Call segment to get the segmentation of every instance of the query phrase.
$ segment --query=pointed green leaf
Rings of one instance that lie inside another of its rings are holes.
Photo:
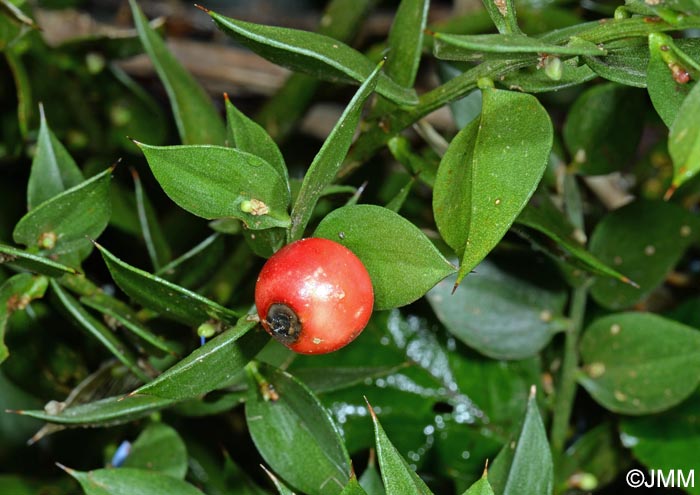
[[[35,276],[25,273],[21,273],[13,276],[0,285],[0,364],[9,356],[9,352],[4,342],[5,335],[9,318],[14,311],[23,310],[27,307],[32,300],[43,297],[45,291],[48,286],[48,281],[46,277],[42,276]]]
[[[340,208],[327,215],[318,226],[314,235],[335,241],[347,247],[360,258],[367,269],[372,280],[375,298],[375,309],[380,310],[406,305],[421,297],[438,282],[455,271],[454,267],[446,260],[425,235],[412,223],[388,209],[373,205],[355,205]]]
[[[102,292],[97,292],[88,296],[81,297],[80,302],[86,306],[96,310],[113,319],[120,325],[160,351],[172,354],[176,354],[178,350],[177,347],[171,344],[161,337],[155,334],[140,321],[136,313],[126,304]]]
[[[18,50],[8,50],[3,53],[13,77],[16,90],[17,106],[17,120],[22,138],[27,140],[29,132],[29,124],[33,117],[35,101],[32,96],[32,82],[29,76],[27,64],[31,62],[25,57]],[[7,33],[7,25],[1,17],[0,19],[0,51],[2,51],[6,40],[18,33]],[[11,31],[18,26],[12,26],[9,31]],[[18,147],[14,150],[19,151]]]
[[[317,33],[279,27],[260,25],[229,18],[211,11],[207,12],[224,32],[263,57],[279,65],[298,71],[307,73],[324,80],[339,81],[351,83],[364,83],[372,74],[375,65],[364,55],[342,42]],[[376,91],[397,104],[406,106],[415,105],[418,101],[415,91],[401,86],[384,74],[379,74]]]
[[[649,201],[639,200],[609,213],[598,223],[591,236],[589,246],[590,252],[604,263],[616,268],[636,282],[637,288],[612,278],[597,278],[591,289],[592,296],[600,304],[611,309],[620,309],[629,307],[641,300],[662,283],[667,275],[678,262],[688,247],[700,232],[700,223],[696,217],[676,204],[660,201]]]
[[[368,495],[386,495],[382,480],[376,465],[374,452],[371,451],[367,467],[363,472],[359,479],[359,482]]]
[[[385,67],[386,74],[403,87],[413,87],[422,53],[424,32],[426,25],[430,1],[426,0],[402,0],[396,12],[387,42],[388,48],[387,61]]]
[[[273,166],[255,155],[234,149],[218,146],[177,146],[157,147],[138,143],[148,162],[154,175],[168,196],[181,207],[193,214],[208,219],[232,217],[242,220],[248,228],[256,230],[274,227],[286,227],[290,224],[287,212],[290,195],[284,180]],[[261,201],[260,210],[246,208],[245,202]]]
[[[207,281],[209,275],[218,268],[224,254],[224,239],[217,232],[206,238],[171,262],[159,269],[155,274],[170,281],[175,282],[185,287],[193,287],[201,284]]]
[[[521,33],[517,22],[514,3],[514,0],[505,0],[501,1],[491,0],[482,0],[485,8],[499,33],[505,34],[514,33]]]
[[[563,131],[563,136],[570,155],[573,159],[576,171],[586,175],[607,174],[621,169],[629,162],[635,151],[640,140],[644,122],[644,95],[642,91],[612,83],[595,85],[580,95],[570,110]]]
[[[259,452],[272,469],[291,485],[303,492],[312,495],[338,495],[351,477],[350,459],[342,440],[327,411],[312,392],[290,374],[262,363],[257,369],[258,384],[251,384],[252,390],[245,408],[246,419],[251,436]],[[275,397],[262,397],[261,387],[275,390]]]
[[[76,252],[84,259],[91,250],[91,239],[96,239],[107,226],[111,212],[110,193],[111,167],[103,172],[79,184],[40,204],[20,219],[13,232],[13,240],[32,248],[44,248],[40,251],[43,256],[52,257]]]
[[[295,73],[288,77],[283,85],[272,97],[267,99],[255,117],[278,142],[284,141],[298,127],[298,123],[313,101],[317,90],[321,82],[317,79],[302,73]],[[359,30],[363,22],[369,14],[374,6],[374,0],[331,0],[326,3],[316,32],[350,44]]]
[[[143,381],[148,381],[149,377],[139,367],[135,356],[113,332],[87,312],[69,293],[53,279],[50,282],[53,293],[56,295],[63,309],[79,327],[98,340],[113,355],[138,377]]]
[[[649,50],[645,42],[636,37],[630,39],[616,40],[604,45],[608,55],[600,57],[584,56],[583,60],[596,74],[610,81],[629,86],[643,88],[647,87],[647,67],[649,63]]]
[[[487,473],[484,471],[484,475],[467,490],[463,495],[495,495],[493,489],[490,484],[487,477]]]
[[[595,320],[585,331],[580,347],[584,367],[579,380],[593,398],[607,409],[624,414],[649,414],[665,410],[681,402],[695,390],[700,382],[700,332],[693,328],[650,313],[617,313]]]
[[[33,160],[28,184],[27,197],[28,206],[30,210],[47,200],[83,182],[84,178],[82,173],[71,156],[49,128],[44,113],[43,106],[40,104],[40,127],[38,136],[36,153]]]
[[[483,53],[504,54],[511,59],[514,53],[524,53],[539,54],[544,53],[556,55],[583,55],[598,56],[606,54],[606,50],[593,43],[578,39],[573,39],[566,45],[556,45],[544,42],[538,39],[519,34],[496,34],[462,35],[443,33],[435,33],[434,53],[437,58],[448,60],[468,61],[484,59]]]
[[[157,494],[180,495],[205,495],[201,491],[190,484],[162,473],[134,468],[121,468],[101,469],[85,472],[77,471],[63,467],[67,472],[77,480],[87,495],[150,495]]]
[[[138,173],[132,169],[132,174],[134,182],[135,190],[136,207],[142,236],[146,245],[150,260],[155,271],[159,270],[163,264],[167,263],[171,256],[170,250],[153,208],[145,193]]]
[[[516,360],[534,356],[547,345],[555,333],[564,330],[563,311],[567,296],[563,291],[536,285],[535,273],[511,273],[493,262],[486,260],[476,267],[474,274],[466,278],[453,294],[454,279],[450,277],[441,282],[426,295],[436,315],[452,334],[469,346],[494,359]]]
[[[571,257],[575,258],[585,269],[593,273],[614,278],[626,284],[631,284],[629,279],[594,256],[574,237],[575,229],[569,222],[562,211],[555,206],[547,193],[536,194],[515,221],[519,224],[524,225],[540,232],[555,242],[558,248],[562,250],[564,259]]]
[[[374,426],[375,436],[376,450],[382,477],[387,495],[402,495],[407,494],[428,495],[432,493],[425,483],[408,464],[391,442],[387,436],[374,411],[368,403],[368,406]]]
[[[0,265],[4,263],[9,263],[30,271],[52,277],[59,277],[65,274],[76,274],[77,270],[73,268],[44,257],[6,245],[0,244]]]
[[[225,140],[225,129],[218,113],[208,96],[201,87],[171,53],[156,31],[152,28],[134,0],[129,0],[132,14],[140,39],[154,66],[167,92],[181,139],[184,144],[223,144]]]
[[[317,202],[325,188],[333,181],[349,150],[353,137],[361,116],[363,105],[375,87],[381,67],[380,63],[358,90],[318,152],[305,175],[291,214],[292,222],[289,238],[293,240],[298,240],[303,236],[305,227],[310,219]]]
[[[152,423],[145,428],[133,443],[128,456],[121,467],[128,468],[137,468],[162,473],[182,480],[187,472],[188,466],[188,458],[185,444],[175,429],[163,423]]]
[[[110,426],[127,422],[147,416],[154,412],[174,404],[173,400],[149,396],[119,396],[117,397],[110,397],[87,403],[75,405],[56,412],[50,412],[46,410],[26,410],[10,411],[18,414],[35,418],[51,423],[55,423],[70,426]]]
[[[535,93],[550,92],[582,85],[587,82],[595,79],[597,75],[586,65],[578,65],[578,58],[576,57],[564,61],[560,64],[561,70],[561,76],[553,80],[544,70],[539,69],[535,66],[530,66],[517,71],[510,72],[502,79],[499,78],[499,82],[503,87],[512,88],[522,92]]]
[[[353,474],[348,482],[340,493],[340,495],[368,495],[364,488],[360,484],[357,479]]]
[[[488,477],[494,492],[503,495],[517,495],[528,494],[551,495],[553,487],[553,462],[543,422],[538,409],[533,386],[523,423],[517,438],[506,444],[496,458],[489,470]]]
[[[216,389],[237,374],[264,346],[270,339],[261,329],[253,329],[256,323],[247,321],[244,316],[238,325],[213,338],[149,383],[139,388],[130,395],[146,395],[178,400],[196,397]]]
[[[674,168],[674,176],[672,184],[673,189],[677,188],[700,172],[700,123],[696,117],[700,111],[700,85],[696,83],[694,88],[690,91],[684,100],[673,123],[670,128],[668,146]]]
[[[295,495],[293,491],[288,487],[271,472],[263,466],[261,466],[270,479],[273,483],[279,494],[280,495]]]
[[[279,174],[285,183],[289,189],[288,171],[283,157],[277,145],[270,135],[261,126],[241,112],[232,104],[227,95],[225,99],[227,122],[227,131],[228,145],[242,151],[258,156],[271,165]]]
[[[670,38],[660,33],[654,33],[649,36],[648,50],[649,54],[648,64],[646,72],[646,80],[649,96],[655,109],[667,127],[671,128],[677,116],[683,103],[690,92],[697,84],[693,80],[685,81],[674,76],[669,63],[673,64],[675,59],[677,70],[681,73],[686,70],[673,53],[677,48],[675,44]],[[697,51],[688,46],[689,51],[697,56]]]
[[[190,325],[197,326],[211,319],[219,320],[231,324],[236,324],[240,315],[198,294],[127,264],[117,258],[102,246],[97,245],[115,282],[123,291],[137,302],[144,306],[157,311],[164,317]]]
[[[488,89],[483,91],[482,114],[464,129],[454,138],[440,164],[434,188],[433,208],[438,229],[445,240],[462,258],[457,284],[497,245],[535,191],[546,167],[552,144],[552,126],[547,113],[533,95],[500,90]]]

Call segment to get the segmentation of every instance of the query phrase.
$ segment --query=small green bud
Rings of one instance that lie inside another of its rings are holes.
[[[558,81],[562,78],[563,70],[563,64],[560,58],[555,56],[547,56],[544,61],[544,70],[547,77],[554,81]]]
[[[49,231],[51,232],[45,232],[40,235],[38,241],[38,245],[40,249],[50,250],[54,248],[57,240],[57,236],[55,232]]]
[[[210,322],[205,322],[198,327],[197,331],[198,337],[210,338],[216,334],[217,329],[216,325]]]
[[[89,52],[85,58],[85,62],[89,73],[94,75],[100,73],[104,68],[106,64],[104,58],[101,54],[94,52]]]
[[[484,89],[489,89],[494,88],[494,83],[492,79],[484,77],[477,79],[477,87],[483,90]]]

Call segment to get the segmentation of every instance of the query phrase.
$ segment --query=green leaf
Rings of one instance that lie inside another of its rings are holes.
[[[529,494],[548,495],[552,493],[553,485],[553,465],[551,453],[543,423],[540,415],[535,397],[535,389],[533,385],[524,420],[517,438],[506,444],[496,458],[489,472],[488,478],[491,483],[494,492],[503,495],[516,495]]]
[[[81,297],[80,301],[82,304],[100,312],[104,315],[113,319],[120,325],[157,349],[166,353],[177,354],[178,348],[166,341],[161,337],[155,334],[140,321],[136,313],[126,304],[102,292],[97,292],[88,296]]]
[[[18,50],[9,50],[4,52],[5,59],[13,77],[16,90],[17,106],[17,119],[20,133],[23,139],[27,140],[29,133],[29,123],[33,117],[34,107],[35,103],[32,96],[32,82],[28,74],[27,65],[28,60],[24,59]],[[8,33],[4,32],[7,25],[2,17],[0,17],[0,50],[1,52]]]
[[[388,309],[409,304],[422,296],[439,281],[455,271],[454,267],[445,259],[425,235],[412,223],[390,210],[374,205],[356,205],[339,208],[328,215],[321,221],[313,236],[326,238],[343,244],[359,257],[367,269],[373,284],[376,310]]]
[[[171,252],[156,216],[154,209],[145,193],[139,175],[133,168],[132,173],[135,189],[136,208],[142,235],[154,270],[159,270],[163,264],[167,263],[171,256]]]
[[[601,261],[588,251],[575,237],[575,227],[571,225],[564,214],[554,204],[547,193],[536,193],[529,203],[516,220],[517,223],[528,227],[540,232],[555,242],[558,248],[563,251],[564,259],[568,261],[577,261],[577,265],[581,265],[590,272],[614,278],[624,283],[633,285],[628,278]]]
[[[42,298],[48,285],[47,277],[42,276],[35,276],[25,273],[21,273],[13,276],[0,285],[0,364],[9,356],[9,352],[4,342],[6,332],[9,318],[14,311],[26,309],[32,300]]]
[[[69,293],[53,279],[50,282],[53,293],[56,295],[63,309],[78,326],[100,342],[113,355],[138,377],[143,381],[148,381],[149,377],[144,373],[138,365],[136,357],[113,332],[87,312]]]
[[[620,444],[620,434],[617,427],[609,422],[605,422],[595,426],[576,438],[572,445],[567,448],[556,471],[555,485],[563,484],[584,476],[592,476],[599,488],[612,482],[618,477],[620,472],[628,466],[627,452],[624,452]]]
[[[374,426],[376,450],[384,486],[386,490],[386,495],[399,495],[408,494],[427,495],[432,493],[428,487],[410,466],[393,445],[387,436],[372,407],[367,403]]]
[[[351,476],[350,459],[340,436],[327,411],[310,391],[290,374],[261,363],[257,369],[257,384],[251,383],[252,392],[245,406],[246,419],[251,436],[263,459],[282,477],[294,487],[311,495],[340,494]],[[263,397],[262,387],[275,390],[275,397]]]
[[[107,226],[111,211],[109,190],[112,167],[44,202],[22,217],[15,227],[13,234],[14,241],[32,248],[42,248],[41,255],[49,257],[58,256],[77,252],[81,259],[86,258],[91,249],[91,239],[96,239]]]
[[[209,10],[208,13],[223,31],[259,55],[279,65],[301,72],[307,73],[324,80],[338,81],[350,83],[363,83],[370,78],[375,68],[374,64],[365,56],[342,42],[317,33],[285,28],[255,24],[226,17]],[[377,82],[377,92],[388,99],[400,105],[407,106],[415,105],[418,101],[415,91],[401,86],[384,74],[379,74]]]
[[[413,87],[422,52],[424,30],[425,30],[430,2],[426,0],[402,0],[396,12],[387,42],[389,50],[385,70],[386,74],[403,87]]]
[[[474,274],[470,276],[452,293],[454,280],[450,278],[442,281],[426,295],[438,318],[453,335],[469,346],[494,359],[516,360],[534,356],[547,345],[554,334],[565,329],[562,313],[567,295],[562,291],[536,285],[536,273],[512,273],[487,260],[476,267]]]
[[[591,290],[592,297],[600,304],[611,309],[620,309],[629,307],[641,300],[664,281],[665,276],[676,265],[687,248],[700,232],[700,223],[697,218],[676,204],[659,201],[649,201],[639,200],[608,214],[598,223],[591,236],[589,247],[591,253],[604,263],[616,268],[639,284],[637,288],[611,278],[597,278]]]
[[[155,275],[177,283],[184,287],[195,287],[207,282],[212,274],[219,269],[224,256],[225,244],[223,237],[214,232],[189,250],[158,270]]]
[[[127,264],[117,258],[102,246],[97,245],[110,272],[115,282],[123,291],[137,302],[144,306],[157,311],[164,317],[190,325],[197,326],[212,318],[230,324],[236,324],[240,315],[198,294]]]
[[[44,257],[6,245],[0,244],[0,266],[4,263],[8,263],[33,272],[53,277],[59,277],[65,274],[76,274],[77,270],[73,268]]]
[[[494,495],[494,492],[488,480],[486,471],[485,469],[483,476],[468,489],[463,495]]]
[[[686,398],[697,388],[700,378],[700,331],[650,313],[618,313],[601,318],[593,322],[585,331],[580,347],[584,369],[578,379],[595,400],[608,409],[622,414],[647,414],[662,411],[677,404]]]
[[[573,38],[567,45],[556,45],[544,42],[538,39],[519,34],[497,34],[463,35],[443,33],[435,33],[434,53],[437,58],[445,60],[470,61],[484,59],[484,53],[504,54],[509,58],[513,58],[512,54],[519,53],[558,55],[588,55],[593,56],[606,54],[606,50],[591,42]]]
[[[668,146],[674,167],[674,175],[671,192],[695,176],[700,170],[700,124],[696,118],[700,109],[700,85],[696,84],[684,100],[673,123],[670,128]]]
[[[288,171],[283,157],[277,145],[270,135],[258,124],[236,108],[225,93],[225,101],[227,120],[227,131],[228,145],[242,151],[258,156],[272,166],[279,174],[289,189]]]
[[[219,387],[238,373],[264,346],[269,340],[267,334],[258,329],[250,330],[255,326],[255,322],[249,322],[243,317],[238,325],[213,338],[149,383],[139,388],[130,395],[146,395],[178,400],[196,397]]]
[[[638,38],[630,38],[632,39],[617,40],[604,45],[608,55],[599,57],[587,56],[583,58],[587,66],[591,68],[596,74],[610,81],[629,86],[641,88],[647,87],[647,67],[649,63],[649,49],[644,41]]]
[[[644,121],[643,92],[612,83],[608,83],[594,86],[583,93],[570,109],[563,131],[563,137],[577,172],[588,175],[606,174],[623,168],[633,155],[640,140]]]
[[[664,473],[677,470],[682,472],[686,475],[696,469],[695,455],[700,447],[700,427],[697,421],[697,413],[700,407],[700,395],[696,392],[688,399],[675,408],[661,414],[639,417],[622,417],[620,424],[620,434],[623,445],[631,449],[633,454],[638,460],[649,468],[662,470]],[[696,482],[695,486],[686,486],[685,491],[693,495],[700,495],[700,487]]]
[[[271,472],[261,465],[261,466],[268,476],[274,485],[277,490],[279,495],[295,495],[293,491],[288,487]]]
[[[40,29],[33,19],[28,15],[24,13],[20,7],[25,2],[8,0],[0,0],[0,9],[8,19],[10,19],[14,22],[24,24],[34,29]]]
[[[183,480],[188,469],[188,458],[185,444],[175,429],[163,423],[152,423],[146,427],[132,445],[128,456],[121,467],[126,468],[137,468],[157,472]]]
[[[78,481],[87,495],[151,495],[155,494],[182,495],[205,495],[201,491],[190,484],[162,473],[135,468],[101,469],[85,472],[76,471],[65,467],[58,465]]]
[[[675,78],[669,63],[676,64],[680,72],[684,70],[674,54],[677,48],[674,42],[669,38],[659,33],[655,33],[649,36],[648,51],[649,55],[646,76],[646,80],[649,96],[655,109],[667,127],[671,128],[676,118],[680,113],[680,109],[687,96],[697,84],[693,81],[682,82],[682,79]],[[687,47],[690,53],[697,57],[697,49],[692,45]],[[684,45],[679,41],[679,47]]]
[[[376,465],[374,451],[371,451],[367,467],[363,472],[359,479],[359,483],[368,495],[387,495],[383,485],[382,480]]]
[[[135,420],[149,415],[175,403],[175,401],[151,396],[120,396],[116,397],[110,397],[87,403],[81,404],[66,408],[58,412],[48,412],[44,410],[23,410],[9,411],[17,414],[27,416],[54,423],[70,426],[111,426]]]
[[[223,144],[225,140],[225,130],[218,113],[208,96],[201,87],[170,52],[164,42],[150,25],[138,6],[135,0],[129,0],[132,14],[138,33],[144,48],[148,54],[168,94],[175,120],[183,144]]]
[[[498,30],[501,34],[516,33],[520,33],[520,29],[517,23],[514,2],[513,0],[505,0],[502,2],[498,2],[491,0],[483,0],[483,4],[491,19]]]
[[[499,78],[498,83],[504,87],[522,92],[535,93],[550,92],[581,85],[594,79],[597,75],[587,65],[578,65],[578,58],[572,58],[561,63],[562,72],[560,77],[556,79],[549,77],[545,71],[534,66],[526,67],[522,69],[508,73],[502,80]]]
[[[396,373],[406,366],[406,363],[395,366],[375,366],[377,367],[352,366],[346,367],[336,366],[324,368],[317,367],[301,368],[294,367],[293,372],[295,377],[301,381],[310,389],[315,393],[324,393],[350,387],[364,383],[369,380],[373,380]]]
[[[457,279],[457,284],[491,251],[505,234],[536,189],[546,167],[552,144],[552,127],[548,114],[534,96],[526,94],[486,88],[483,92],[482,114],[465,128],[454,138],[442,160],[436,177],[433,200],[433,209],[437,226],[443,238],[463,258]]]
[[[40,127],[37,139],[37,149],[32,163],[27,192],[27,203],[30,210],[47,200],[83,182],[84,178],[82,173],[71,156],[49,128],[44,113],[43,105],[40,105]]]
[[[287,212],[290,194],[285,182],[274,167],[259,157],[239,150],[218,146],[176,146],[158,147],[137,143],[144,154],[154,175],[168,196],[179,206],[193,214],[208,219],[232,217],[242,220],[248,228],[257,230],[273,227],[288,227],[290,221]],[[243,202],[260,201],[267,207],[267,212],[246,212]]]
[[[358,481],[354,474],[340,493],[340,495],[368,495],[364,489]]]
[[[326,187],[331,184],[344,160],[352,142],[353,137],[361,116],[363,105],[375,87],[381,67],[380,63],[374,70],[355,94],[314,159],[305,175],[291,214],[292,222],[289,238],[293,240],[300,239],[318,201]]]

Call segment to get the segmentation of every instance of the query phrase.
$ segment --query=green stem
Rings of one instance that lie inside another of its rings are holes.
[[[553,456],[556,462],[563,452],[567,434],[576,391],[576,373],[579,358],[578,351],[578,344],[583,322],[588,291],[588,282],[582,286],[573,290],[570,311],[570,325],[565,335],[564,353],[559,385],[555,401],[551,434],[551,444]]]
[[[414,107],[406,109],[398,109],[386,116],[367,123],[368,127],[356,142],[338,174],[339,179],[349,175],[372,156],[394,136],[410,125],[437,109],[456,99],[463,97],[476,88],[477,79],[486,77],[496,81],[505,74],[537,63],[537,57],[526,54],[513,54],[514,58],[506,61],[486,61],[427,93],[422,95],[418,104]],[[637,17],[625,19],[604,19],[549,32],[538,39],[549,43],[558,44],[567,43],[573,36],[599,44],[631,37],[646,37],[653,32],[676,31],[700,27],[700,16],[687,16],[680,19],[677,23],[671,24],[657,18]]]

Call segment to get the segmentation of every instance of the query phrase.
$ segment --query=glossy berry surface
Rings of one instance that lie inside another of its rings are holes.
[[[370,277],[362,262],[347,248],[333,241],[320,238],[306,238],[287,245],[274,254],[263,267],[258,277],[255,290],[255,302],[262,325],[268,333],[293,351],[306,354],[320,354],[334,351],[350,343],[365,328],[371,315],[374,299]]]

